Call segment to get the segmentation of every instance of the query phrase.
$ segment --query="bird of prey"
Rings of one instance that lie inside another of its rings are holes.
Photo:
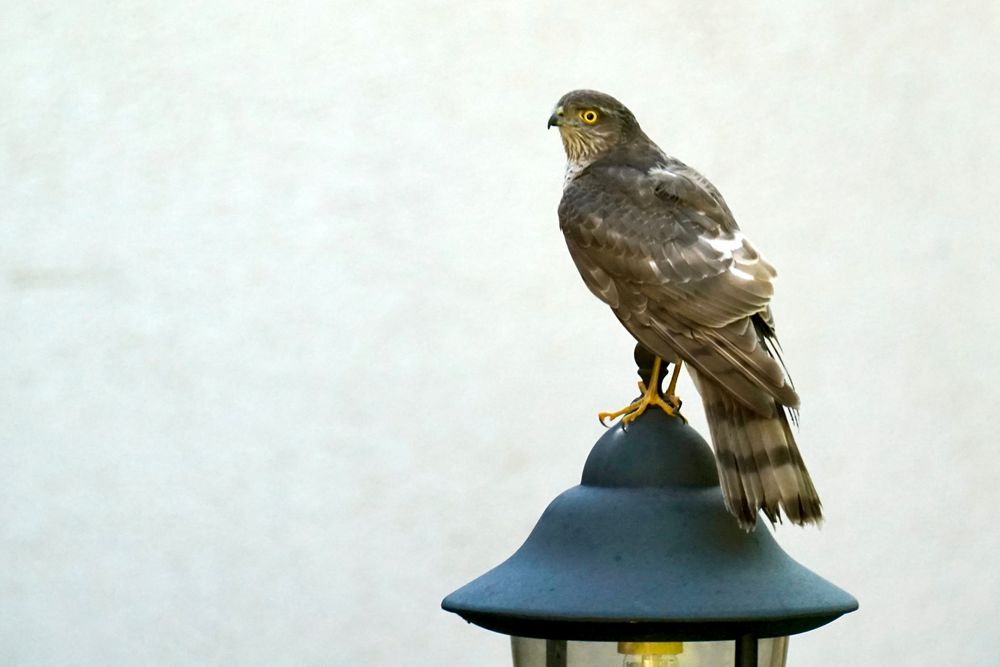
[[[601,419],[621,417],[624,426],[652,405],[679,417],[680,400],[674,395],[679,368],[685,363],[703,400],[727,508],[747,531],[754,528],[760,509],[773,524],[784,516],[797,525],[821,522],[821,503],[798,449],[788,421],[796,421],[799,399],[782,361],[770,307],[775,271],[740,230],[721,194],[703,175],[662,151],[642,130],[633,114],[618,100],[597,91],[575,90],[560,98],[547,124],[558,127],[568,160],[558,218],[571,256],[589,290],[608,305],[646,353],[655,359],[650,381],[640,383],[641,397],[618,412],[600,414]],[[666,395],[661,394],[660,381],[664,368],[672,362],[674,369]]]

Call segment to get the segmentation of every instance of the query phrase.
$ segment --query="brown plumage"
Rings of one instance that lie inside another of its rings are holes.
[[[568,159],[559,219],[571,255],[589,289],[609,306],[638,343],[667,361],[685,360],[705,405],[727,507],[747,530],[754,527],[760,509],[774,523],[784,514],[795,524],[819,523],[821,516],[820,502],[789,427],[800,401],[781,360],[770,307],[775,271],[742,234],[721,194],[699,173],[663,152],[642,131],[631,112],[614,98],[594,91],[571,91],[559,101],[548,123],[559,127]]]

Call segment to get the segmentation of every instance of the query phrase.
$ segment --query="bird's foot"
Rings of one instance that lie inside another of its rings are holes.
[[[635,401],[621,409],[613,412],[601,412],[598,416],[602,424],[610,427],[610,422],[621,416],[621,423],[623,427],[634,421],[652,406],[660,407],[668,416],[679,418],[687,423],[686,418],[680,413],[681,401],[677,396],[672,394],[662,395],[655,386],[647,387],[645,383],[641,381],[637,383],[642,395]]]

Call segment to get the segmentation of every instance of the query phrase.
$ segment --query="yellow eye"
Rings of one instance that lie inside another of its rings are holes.
[[[592,125],[596,123],[598,119],[598,112],[591,109],[579,111],[579,116],[581,120],[588,125]]]

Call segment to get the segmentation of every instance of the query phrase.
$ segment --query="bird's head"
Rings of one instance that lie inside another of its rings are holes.
[[[642,133],[634,116],[621,102],[606,94],[591,90],[574,90],[564,95],[557,103],[548,121],[548,127],[558,126],[567,156],[572,161],[591,161],[630,141]]]

